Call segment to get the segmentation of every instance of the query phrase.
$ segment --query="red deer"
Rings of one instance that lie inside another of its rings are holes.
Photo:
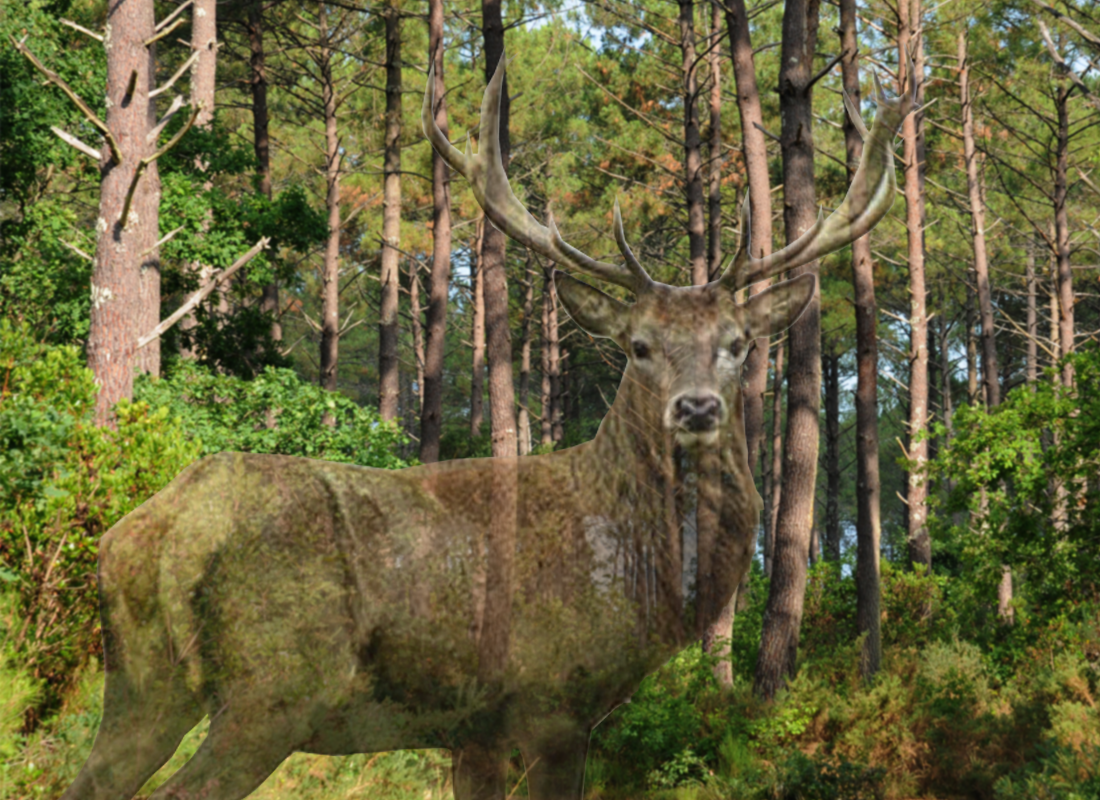
[[[704,287],[674,287],[653,281],[629,249],[616,203],[613,229],[625,266],[594,260],[564,242],[551,218],[544,228],[523,208],[508,186],[496,138],[503,62],[484,93],[480,153],[457,151],[433,123],[431,88],[424,99],[423,126],[433,145],[466,177],[492,223],[553,262],[626,288],[637,297],[632,306],[557,270],[553,276],[564,307],[582,329],[622,346],[629,360],[614,403],[593,441],[548,455],[448,462],[390,471],[274,455],[227,453],[201,459],[102,537],[99,569],[106,677],[103,719],[92,752],[64,800],[128,800],[171,755],[185,734],[208,715],[210,728],[198,751],[152,797],[237,800],[249,794],[295,750],[332,755],[414,748],[447,748],[453,753],[455,798],[503,797],[501,762],[515,746],[523,753],[530,795],[541,800],[580,798],[591,729],[721,612],[750,565],[761,502],[747,467],[739,373],[749,341],[791,325],[813,296],[816,278],[807,274],[736,303],[737,290],[833,251],[873,228],[895,199],[892,141],[913,98],[887,99],[879,86],[876,115],[855,181],[838,209],[797,240],[767,258],[751,257],[747,205],[743,207],[741,247],[721,277]],[[693,604],[684,596],[682,538],[691,526],[697,529],[700,584]],[[508,535],[493,541],[493,526]]]

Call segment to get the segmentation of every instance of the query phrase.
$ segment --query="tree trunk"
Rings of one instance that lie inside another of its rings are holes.
[[[782,493],[782,392],[784,373],[784,345],[780,344],[776,348],[774,363],[774,370],[772,400],[771,463],[769,473],[771,477],[771,488],[765,512],[764,574],[770,578],[773,572],[775,534],[778,517],[779,503]]]
[[[530,262],[531,258],[530,253],[525,267],[524,296],[522,328],[521,370],[519,384],[518,438],[519,455],[526,455],[531,452],[532,446],[529,405],[529,396],[531,363],[532,329],[531,322],[534,310],[534,277]]]
[[[982,380],[987,407],[994,407],[1000,404],[1000,389],[992,301],[985,233],[985,212],[974,132],[973,101],[970,93],[969,64],[967,57],[967,29],[958,33],[958,57],[960,94],[963,122],[964,155],[972,224],[972,237],[979,309],[981,324],[981,350]]]
[[[379,334],[379,412],[382,420],[393,420],[398,413],[399,377],[398,347],[399,263],[401,204],[402,65],[401,60],[401,19],[399,10],[393,0],[389,0],[383,5],[382,14],[385,21],[386,53],[386,119],[384,149],[383,222],[383,246],[381,258],[381,288]]]
[[[711,0],[712,13],[708,41],[708,65],[711,81],[709,100],[710,121],[708,155],[709,160],[708,215],[708,279],[716,278],[721,267],[723,255],[721,236],[722,228],[721,181],[724,159],[722,137],[721,110],[721,51],[719,38],[722,21],[721,9],[717,0]]]
[[[551,349],[551,329],[550,318],[554,300],[551,293],[553,285],[548,269],[544,274],[542,294],[541,339],[540,351],[541,371],[540,394],[540,413],[541,433],[540,443],[543,447],[553,444],[552,427]]]
[[[755,678],[755,691],[770,700],[794,672],[802,617],[813,512],[818,452],[821,375],[820,346],[820,293],[816,286],[812,300],[789,332],[790,365],[788,375],[787,432],[783,448],[782,487],[774,547],[774,563]],[[779,86],[784,184],[784,219],[788,243],[813,227],[817,216],[814,186],[812,92],[813,63],[819,18],[819,0],[787,0],[784,10]],[[817,271],[816,262],[793,270],[793,276]]]
[[[478,644],[478,682],[496,688],[506,666],[510,647],[510,627],[513,591],[513,568],[516,538],[517,478],[514,464],[517,453],[515,398],[512,371],[512,348],[509,318],[509,295],[506,274],[506,239],[504,234],[486,221],[482,243],[482,259],[487,351],[489,371],[490,421],[493,460],[490,478],[491,513],[487,534],[486,600],[481,634]],[[481,0],[486,82],[491,79],[505,55],[501,0]],[[505,76],[501,92],[499,138],[501,162],[507,174],[510,156],[508,80]],[[492,757],[485,762],[482,782],[492,797],[504,797],[506,762]],[[482,137],[494,135],[494,131],[481,131]]]
[[[484,274],[484,261],[483,248],[486,228],[491,226],[483,215],[478,218],[476,245],[477,260],[473,277],[472,354],[470,431],[475,438],[480,436],[484,417],[485,333]]]
[[[563,441],[564,434],[563,423],[563,393],[564,389],[562,371],[562,354],[560,342],[558,303],[555,284],[550,279],[549,288],[550,316],[549,320],[550,338],[550,382],[551,398],[550,405],[552,441],[557,444]]]
[[[721,8],[716,0],[711,1],[711,17],[707,40],[707,58],[710,77],[708,151],[709,162],[707,276],[708,280],[716,278],[721,270],[723,255],[721,237],[722,226],[721,181],[723,160],[721,118],[721,66],[720,31],[722,23]],[[736,604],[742,591],[747,591],[749,577],[746,572],[744,583],[703,634],[703,650],[718,659],[712,672],[721,687],[732,688],[733,680],[730,645]],[[715,529],[715,537],[721,533]]]
[[[978,402],[978,390],[977,343],[975,303],[973,290],[968,286],[966,294],[966,322],[968,385],[968,404],[972,406]],[[972,275],[972,271],[967,271],[968,283]]]
[[[840,431],[839,408],[840,383],[839,376],[841,355],[831,352],[824,355],[823,362],[825,377],[825,397],[826,441],[825,466],[827,482],[826,497],[826,509],[822,551],[824,559],[839,563],[841,552],[841,542],[839,498],[841,480],[840,457]]]
[[[951,378],[950,347],[950,327],[942,316],[939,320],[938,330],[939,352],[941,361],[940,368],[940,390],[943,422],[945,430],[945,446],[949,445],[953,434],[953,398]]]
[[[1037,300],[1036,259],[1036,249],[1034,240],[1029,240],[1026,249],[1027,316],[1026,321],[1027,336],[1026,351],[1026,381],[1032,392],[1036,391],[1038,375],[1038,323]]]
[[[260,193],[270,200],[273,194],[270,155],[269,120],[267,101],[267,76],[264,43],[263,12],[263,0],[254,0],[249,7],[246,27],[249,39],[250,57],[250,80],[254,133],[254,151],[257,167],[258,186]],[[262,289],[261,311],[272,316],[271,338],[276,342],[282,341],[282,328],[280,319],[279,290],[277,281],[273,280]]]
[[[877,317],[872,256],[868,234],[852,243],[852,267],[856,325],[856,349],[857,383],[855,396],[856,418],[857,508],[856,537],[857,541],[856,572],[857,631],[865,637],[860,655],[860,674],[865,681],[872,680],[881,667],[880,588],[880,543],[881,539],[879,449],[877,393],[878,372]],[[843,86],[856,108],[860,108],[860,92],[856,0],[840,0],[840,45],[844,54],[841,61]],[[844,126],[848,180],[853,180],[863,150],[863,141],[851,119],[845,113]]]
[[[327,5],[318,4],[318,26],[320,42],[320,70],[325,129],[326,155],[326,205],[328,213],[328,236],[324,255],[322,285],[322,311],[320,357],[320,385],[328,391],[335,391],[337,387],[337,367],[339,332],[339,267],[341,226],[340,197],[341,157],[337,123],[336,90],[332,64],[334,52],[328,29]],[[330,415],[326,414],[325,423],[335,424]]]
[[[91,303],[87,358],[98,387],[94,419],[98,426],[115,427],[113,408],[120,399],[132,397],[136,339],[145,333],[136,326],[147,318],[142,312],[143,290],[140,272],[141,254],[147,245],[145,227],[139,223],[145,203],[133,208],[129,220],[121,220],[125,199],[139,162],[156,145],[145,142],[151,119],[149,94],[155,74],[155,53],[143,43],[154,34],[153,3],[113,0],[108,5],[107,22],[111,32],[111,45],[107,50],[106,124],[121,151],[122,163],[115,163],[108,147],[104,147],[100,163],[102,183],[96,231],[97,241],[91,284]],[[133,95],[127,95],[132,73],[138,75]],[[147,173],[141,183],[151,180]]]
[[[908,506],[909,561],[927,570],[931,563],[931,543],[927,525],[927,489],[922,472],[928,458],[928,441],[921,436],[927,428],[929,415],[928,336],[924,258],[924,217],[922,172],[923,134],[919,124],[919,112],[907,116],[902,125],[904,184],[908,253],[910,302],[909,457],[907,502]],[[912,76],[908,76],[907,55],[918,32],[921,16],[920,0],[899,0],[898,41],[899,62],[904,66],[899,69],[899,92],[904,91],[905,81],[923,82],[919,67]],[[919,50],[923,45],[918,37],[912,49]]]
[[[1057,91],[1058,129],[1055,172],[1054,205],[1055,238],[1057,261],[1057,289],[1059,304],[1059,355],[1063,358],[1074,352],[1074,298],[1072,272],[1070,261],[1070,240],[1067,199],[1068,187],[1069,118],[1068,100],[1072,89],[1063,84]],[[1069,389],[1074,383],[1074,371],[1071,365],[1064,364],[1062,370],[1062,384]]]
[[[744,0],[729,0],[725,7],[739,115],[741,124],[743,153],[746,167],[751,208],[751,239],[753,255],[760,257],[772,253],[772,213],[768,159],[760,98],[756,78],[752,43]],[[747,356],[744,365],[744,407],[746,438],[750,470],[755,471],[763,439],[763,411],[768,369],[768,337],[759,337]],[[771,284],[770,279],[748,289],[751,295]]]
[[[199,109],[194,128],[209,130],[213,122],[216,91],[216,52],[217,5],[215,0],[195,0],[192,9],[192,50],[199,53],[199,58],[191,69],[190,84],[190,99],[193,108]],[[194,261],[189,266],[190,270],[198,275],[200,288],[208,286],[214,278],[216,270],[212,265]],[[220,313],[228,313],[228,305],[222,297],[229,287],[224,285],[213,290],[208,302]],[[180,324],[181,330],[194,330],[198,324],[197,316],[193,313],[185,316]],[[193,344],[181,350],[181,356],[190,359],[197,358],[199,354]],[[208,232],[213,221],[209,210],[203,222],[203,237]],[[209,165],[198,158],[195,165],[198,172],[205,173]],[[213,187],[212,181],[208,179],[203,183],[203,191],[209,193]]]
[[[433,463],[439,460],[442,425],[443,380],[447,309],[450,289],[451,247],[450,170],[442,156],[432,148],[433,223],[433,256],[427,317],[427,330],[425,356],[424,398],[421,422],[420,459],[422,463]],[[429,49],[434,65],[435,96],[436,106],[434,113],[436,123],[444,135],[448,135],[444,74],[444,25],[443,0],[429,0]]]
[[[706,228],[704,208],[701,144],[698,104],[697,68],[694,21],[694,0],[678,0],[679,10],[678,19],[682,60],[681,65],[682,97],[684,116],[685,166],[685,197],[688,214],[689,260],[693,285],[703,285],[709,281],[706,248]]]
[[[414,356],[416,363],[416,374],[418,406],[418,413],[423,415],[424,393],[424,373],[425,355],[419,295],[420,289],[419,266],[417,259],[409,258],[409,281],[410,311]]]

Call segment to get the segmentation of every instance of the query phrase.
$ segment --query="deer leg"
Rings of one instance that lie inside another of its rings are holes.
[[[455,800],[504,800],[507,794],[505,783],[507,764],[505,752],[472,744],[452,750],[452,763]]]
[[[578,729],[571,719],[546,731],[536,740],[528,743],[523,748],[530,800],[582,800],[586,759],[589,743],[589,731]]]
[[[284,715],[267,708],[262,709],[252,708],[247,720],[229,710],[215,716],[208,735],[192,758],[152,795],[149,800],[240,800],[258,787],[283,761],[294,749],[291,739],[295,724]]]
[[[142,691],[135,691],[124,673],[108,671],[106,679],[103,715],[92,750],[76,779],[62,795],[63,800],[129,800],[160,767],[172,756],[184,735],[201,720],[205,712],[185,688],[171,678],[154,682]]]

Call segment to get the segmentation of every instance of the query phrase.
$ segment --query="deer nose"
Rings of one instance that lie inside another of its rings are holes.
[[[677,423],[691,432],[702,432],[714,429],[718,424],[721,407],[720,400],[715,394],[706,394],[702,395],[683,395],[675,401],[674,408]]]

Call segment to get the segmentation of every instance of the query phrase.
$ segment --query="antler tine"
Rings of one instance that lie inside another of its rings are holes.
[[[893,146],[894,138],[903,121],[916,107],[916,82],[913,77],[912,59],[907,52],[909,67],[907,85],[899,97],[887,98],[874,72],[878,108],[872,128],[868,133],[853,103],[847,98],[846,107],[865,141],[862,157],[847,194],[837,209],[826,220],[822,211],[814,226],[793,242],[771,255],[756,259],[748,251],[748,236],[742,233],[742,245],[719,279],[720,283],[734,291],[782,272],[811,262],[848,244],[871,230],[885,215],[893,203],[896,191]],[[747,201],[742,212],[742,231],[747,232],[748,215],[745,210]]]
[[[650,285],[654,282],[648,273],[634,255],[626,240],[617,196],[614,201],[613,214],[613,225],[614,235],[618,246],[626,261],[627,266],[639,284],[639,288]]]
[[[434,64],[429,68],[428,79],[422,111],[422,124],[426,136],[451,167],[468,180],[478,202],[494,225],[507,235],[559,264],[627,288],[636,293],[643,291],[651,282],[646,274],[644,282],[628,256],[628,267],[593,259],[565,242],[559,234],[551,216],[548,228],[540,225],[512,192],[503,166],[499,142],[499,115],[506,59],[502,56],[483,96],[480,127],[481,132],[479,152],[475,155],[468,138],[465,156],[448,141],[434,121]]]

